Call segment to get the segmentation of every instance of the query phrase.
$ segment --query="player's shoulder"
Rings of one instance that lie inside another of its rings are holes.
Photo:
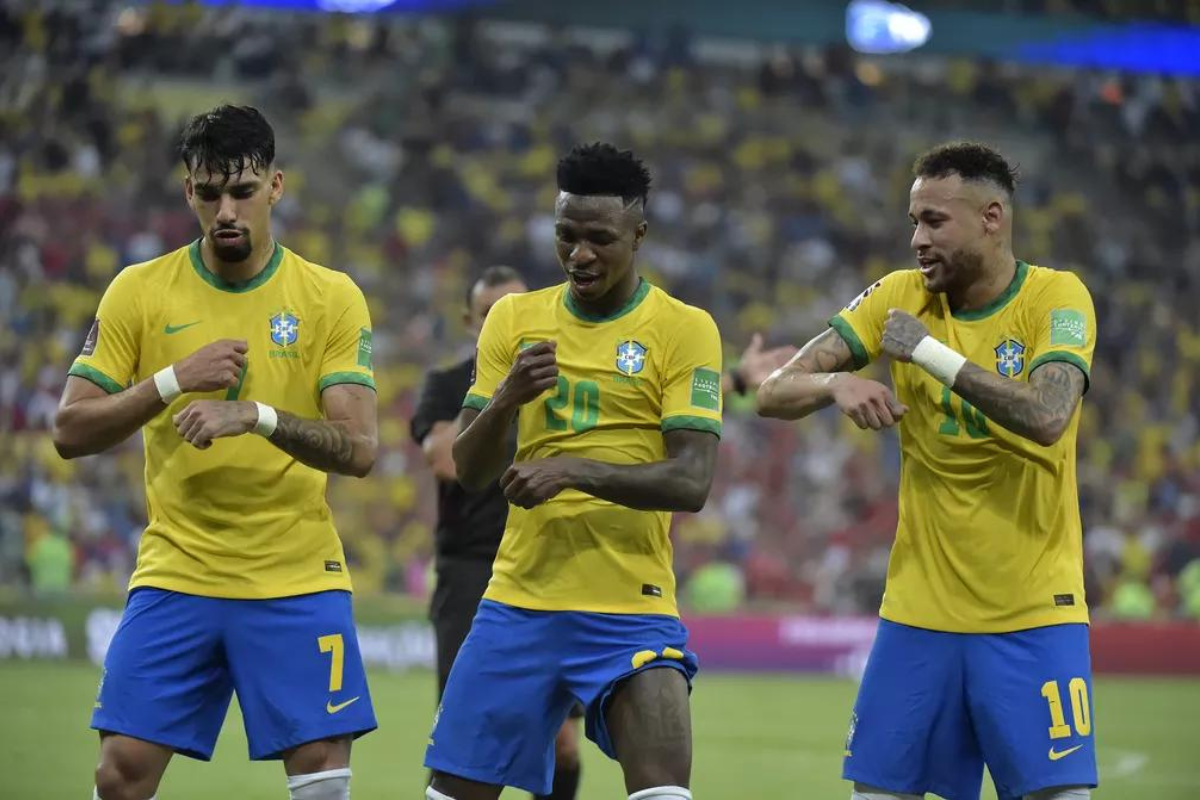
[[[173,279],[180,270],[190,268],[191,253],[192,244],[148,260],[128,265],[121,269],[114,277],[110,285],[110,290],[138,293],[152,290],[155,284]]]
[[[312,262],[290,249],[279,244],[281,259],[279,265],[281,272],[288,280],[308,283],[322,296],[329,298],[355,298],[363,293],[349,274]]]
[[[1085,297],[1090,298],[1090,293],[1082,279],[1073,271],[1055,269],[1021,262],[1026,273],[1024,281],[1025,294],[1032,302],[1044,297],[1061,298],[1065,296]]]
[[[675,297],[660,287],[651,284],[646,299],[654,322],[659,325],[669,327],[680,332],[695,330],[689,326],[702,325],[716,325],[708,310],[687,303]]]
[[[904,298],[914,298],[922,301],[927,294],[923,277],[918,269],[899,269],[887,273],[867,286],[845,306],[845,311],[854,311],[869,297],[873,295],[887,296],[889,304],[903,304]]]
[[[514,311],[537,311],[552,310],[558,304],[562,302],[562,295],[566,287],[565,282],[548,287],[505,295],[493,306],[493,310],[499,307]]]

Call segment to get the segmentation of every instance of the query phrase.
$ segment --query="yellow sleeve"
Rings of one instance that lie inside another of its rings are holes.
[[[878,357],[882,351],[882,335],[889,308],[894,306],[890,299],[894,282],[901,279],[902,273],[893,272],[865,289],[841,311],[829,320],[829,325],[840,335],[850,348],[853,358],[853,370],[861,369]]]
[[[677,330],[682,334],[673,343],[665,364],[661,428],[663,432],[681,429],[705,431],[720,436],[722,431],[722,347],[719,332],[709,313],[691,308],[689,318],[677,321]]]
[[[82,350],[67,374],[89,380],[111,394],[124,390],[131,382],[136,373],[139,361],[143,318],[138,289],[133,272],[126,270],[118,274],[106,290],[100,302],[96,317],[86,339]]]
[[[322,392],[331,386],[342,384],[359,384],[375,390],[372,353],[372,329],[368,307],[362,292],[347,275],[338,287],[342,310],[329,332],[320,372],[318,391]]]
[[[463,407],[482,410],[491,399],[498,385],[507,375],[514,359],[512,344],[512,312],[513,296],[509,295],[500,299],[488,312],[477,344],[475,364],[472,370],[471,385],[463,402]]]
[[[1028,358],[1030,378],[1038,367],[1050,362],[1063,362],[1073,364],[1083,372],[1085,377],[1085,391],[1090,382],[1090,371],[1096,339],[1096,323],[1093,301],[1087,289],[1077,276],[1069,272],[1058,272],[1032,303],[1030,321],[1033,328],[1032,342]]]

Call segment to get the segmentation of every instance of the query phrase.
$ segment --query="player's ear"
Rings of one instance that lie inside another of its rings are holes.
[[[194,187],[190,173],[184,176],[184,185],[186,201],[189,207],[195,210],[194,201]]]
[[[635,230],[633,243],[632,247],[635,252],[639,248],[641,243],[645,236],[648,229],[648,223],[643,219],[637,226]]]
[[[1005,215],[1005,210],[1003,204],[997,200],[993,200],[984,207],[983,216],[984,227],[987,232],[992,234],[996,233],[1002,228]]]
[[[278,202],[282,198],[284,190],[284,176],[282,170],[276,170],[272,177],[270,193],[269,198],[269,202],[272,206]]]

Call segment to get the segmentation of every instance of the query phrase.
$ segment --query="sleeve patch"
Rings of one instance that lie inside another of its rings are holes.
[[[360,331],[357,354],[357,366],[372,369],[372,355],[373,351],[372,340],[372,331],[364,327]]]
[[[95,318],[91,327],[86,337],[81,353],[82,356],[92,356],[95,352],[100,334],[100,322],[98,318]]]
[[[719,373],[713,370],[705,368],[696,368],[693,373],[691,392],[691,403],[693,407],[714,411],[720,411],[721,383],[721,377]]]
[[[1086,318],[1082,312],[1071,309],[1059,309],[1051,312],[1050,319],[1050,345],[1078,346],[1083,347],[1086,342]]]

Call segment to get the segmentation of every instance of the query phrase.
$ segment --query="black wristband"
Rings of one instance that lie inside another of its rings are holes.
[[[731,368],[729,372],[732,382],[733,389],[739,396],[745,396],[747,392],[748,387],[746,382],[737,368]]]

